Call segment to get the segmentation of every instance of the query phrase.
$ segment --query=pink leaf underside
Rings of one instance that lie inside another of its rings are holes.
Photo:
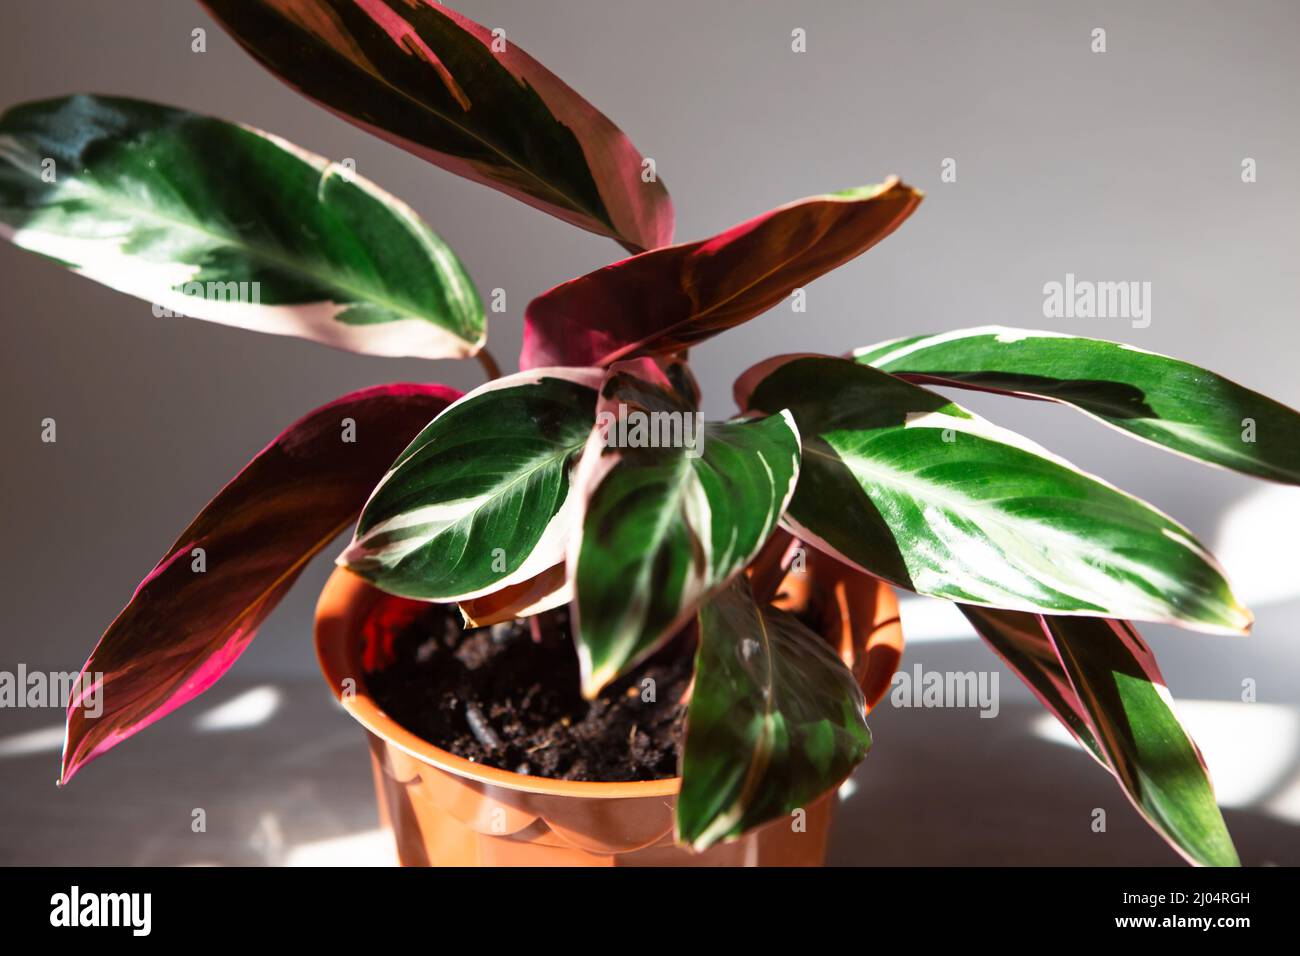
[[[372,489],[408,442],[460,393],[439,385],[400,384],[361,389],[315,410],[282,432],[211,500],[142,583],[98,643],[82,671],[78,694],[69,703],[61,780],[64,784],[86,763],[208,689],[230,668],[310,559],[353,522]],[[197,571],[195,550],[202,548],[205,570]]]
[[[894,179],[859,198],[817,196],[787,204],[705,240],[658,249],[628,258],[560,285],[533,300],[527,308],[521,366],[525,368],[555,364],[604,365],[641,355],[674,353],[761,314],[810,281],[858,255],[894,231],[919,204],[921,195]]]

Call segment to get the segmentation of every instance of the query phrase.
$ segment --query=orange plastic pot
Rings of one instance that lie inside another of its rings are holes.
[[[523,775],[474,763],[441,749],[403,728],[384,713],[368,693],[366,675],[381,666],[395,636],[425,605],[386,595],[340,568],[331,575],[317,605],[315,635],[317,654],[326,680],[343,706],[367,731],[382,824],[393,832],[401,865],[467,866],[820,865],[824,859],[834,795],[831,790],[808,807],[799,827],[783,819],[698,855],[673,844],[673,816],[680,778],[640,782],[572,782]],[[896,606],[888,589],[865,578],[870,590],[857,590],[859,638],[848,642],[862,649],[873,634],[877,651],[898,644]],[[854,627],[845,617],[841,637]]]

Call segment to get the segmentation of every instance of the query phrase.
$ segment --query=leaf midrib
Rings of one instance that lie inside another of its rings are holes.
[[[675,514],[679,513],[683,487],[694,474],[694,466],[684,454],[677,460],[676,479],[665,494],[662,505],[657,511],[651,534],[647,536],[648,546],[643,551],[643,556],[656,554],[662,546]],[[619,630],[626,632],[614,644],[604,656],[606,662],[614,657],[614,651],[622,652],[622,659],[626,660],[627,656],[624,652],[630,647],[634,648],[639,630],[627,626],[628,618],[625,614],[620,623]],[[649,583],[648,579],[655,563],[651,560],[642,560],[636,573],[635,588],[639,591],[645,591]],[[643,627],[647,621],[643,615],[641,623]]]
[[[586,442],[584,438],[584,443],[568,447],[562,455],[554,455],[518,475],[504,486],[499,486],[484,505],[490,504],[495,508],[500,500],[509,494],[515,486],[530,479],[534,475],[546,468],[558,467],[563,471],[563,463]],[[475,520],[483,513],[484,508],[478,508],[455,523],[455,527],[468,526],[463,538],[463,546],[460,554],[454,565],[459,566],[469,546],[469,541]],[[547,520],[547,525],[559,513],[572,490],[566,480],[563,495],[559,500],[558,506],[553,510]],[[534,542],[519,564],[511,573],[524,565],[533,552],[538,542]],[[545,525],[541,535],[545,535]]]
[[[910,496],[919,501],[932,502],[944,506],[957,513],[966,514],[973,512],[990,515],[992,522],[1011,528],[1023,523],[1042,524],[1041,522],[1026,522],[1010,520],[1001,510],[993,506],[994,501],[1019,500],[1029,496],[1022,495],[1004,496],[998,499],[961,497],[945,493],[944,486],[918,478],[914,473],[904,472],[880,466],[860,454],[853,454],[852,459],[869,478],[875,478],[879,484]],[[844,458],[829,454],[805,445],[802,452],[854,469]],[[1080,539],[1049,527],[1055,537],[1075,542]],[[914,489],[932,493],[919,495]],[[1081,471],[1076,473],[1081,477],[1085,477]]]
[[[417,548],[412,549],[411,553],[422,549],[445,534],[450,529],[458,529],[473,522],[486,508],[493,507],[516,486],[544,469],[560,465],[586,442],[565,446],[562,454],[551,454],[539,457],[534,465],[521,472],[516,472],[510,480],[503,484],[494,485],[485,492],[488,496],[481,506],[456,521],[443,526],[437,533],[427,536]],[[375,526],[394,519],[410,511],[427,506],[427,502],[411,508],[404,508],[376,522],[359,539],[364,542]],[[462,560],[468,547],[468,534],[466,540],[456,564]],[[460,499],[435,503],[446,505]],[[407,466],[409,459],[398,468]]]

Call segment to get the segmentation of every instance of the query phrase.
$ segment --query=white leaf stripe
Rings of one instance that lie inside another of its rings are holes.
[[[599,378],[599,370],[554,369],[529,371],[490,382],[453,403],[428,426],[397,459],[366,505],[353,542],[338,561],[392,593],[429,600],[468,602],[525,582],[562,563],[579,504],[570,487],[578,449],[591,427],[596,392],[588,383]]]
[[[687,564],[685,579],[681,583],[681,603],[691,607],[705,592],[711,547],[707,534],[695,535],[692,529],[709,527],[710,509],[696,478],[683,458],[677,469],[677,481],[668,485],[660,506],[655,512],[652,528],[645,541],[646,554],[653,555],[665,546],[668,533],[676,528],[676,520],[683,520],[689,534],[704,556],[703,564]],[[623,615],[612,622],[612,630],[617,636],[604,655],[608,663],[594,668],[589,653],[582,656],[586,663],[581,672],[583,686],[591,695],[612,680],[627,666],[633,666],[650,653],[654,645],[646,646],[638,655],[637,646],[646,631],[654,626],[650,618],[651,608],[649,602],[641,598],[654,586],[652,562],[646,561],[638,566],[629,591],[630,597]]]
[[[459,533],[468,546],[470,535],[467,530],[490,509],[497,510],[506,507],[502,504],[527,477],[519,477],[486,494],[445,505],[433,505],[400,515],[371,528],[340,556],[337,564],[355,569],[362,568],[379,576],[400,566],[402,561],[434,539],[449,533]],[[575,507],[572,492],[568,490],[525,559],[515,569],[482,586],[461,591],[452,590],[438,595],[438,600],[448,603],[472,600],[534,577],[564,558],[568,538],[574,524]],[[553,467],[554,459],[538,462],[532,473]]]
[[[1008,523],[998,501],[962,495],[954,484],[921,480],[915,472],[887,468],[880,460],[863,455],[853,458],[851,466],[860,479],[868,480],[889,496],[905,496],[924,514],[926,524],[939,542],[970,534],[956,525],[977,519],[976,525],[985,539],[982,552],[978,539],[967,538],[961,561],[967,568],[967,574],[979,574],[978,569],[1004,570],[1032,569],[1031,575],[1014,574],[1004,580],[992,573],[978,577],[979,584],[1007,590],[1024,582],[1041,587],[1044,600],[1054,591],[1085,603],[1115,589],[1112,573],[1076,560],[1058,563],[1055,556],[1076,553],[1081,549],[1097,553],[1098,546],[1048,523],[1035,528],[1033,541],[1026,539],[1022,530]],[[973,579],[952,574],[953,556],[948,554],[942,561],[913,562],[913,584],[919,591],[943,597],[963,598]],[[1178,581],[1155,567],[1131,560],[1119,553],[1097,554],[1109,569],[1120,568],[1135,577],[1144,577],[1160,591],[1178,586]],[[1185,537],[1162,528],[1162,533],[1202,557],[1207,553]],[[1165,615],[1165,604],[1154,600],[1140,606],[1143,614],[1159,619]],[[803,453],[837,463],[842,460],[810,446]],[[1038,605],[1026,600],[1019,607],[1028,611]],[[1116,600],[1133,600],[1127,589]],[[1083,610],[1104,611],[1108,608],[1094,605]]]

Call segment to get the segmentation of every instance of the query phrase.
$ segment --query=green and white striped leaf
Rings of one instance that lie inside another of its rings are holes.
[[[1201,461],[1278,482],[1300,485],[1300,413],[1198,366],[1123,344],[1057,333],[991,326],[899,339],[854,351],[854,359],[916,382],[956,386],[1053,401],[1074,407],[1094,418],[1148,442]]]
[[[113,97],[77,96],[16,106],[0,116],[0,234],[22,248],[47,256],[104,285],[153,303],[155,315],[179,314],[266,333],[297,336],[338,348],[375,355],[437,358],[473,355],[485,340],[485,314],[472,282],[451,250],[403,203],[342,167],[257,130],[147,102]]]
[[[699,851],[810,804],[842,781],[865,756],[871,744],[863,695],[852,674],[824,640],[786,612],[756,604],[747,580],[742,576],[700,608],[695,680],[688,712],[681,787],[676,810],[677,839]]]
[[[575,582],[578,648],[584,693],[593,697],[603,686],[653,652],[660,643],[689,621],[701,601],[746,566],[775,528],[794,488],[799,466],[799,437],[790,415],[779,410],[769,417],[752,421],[702,424],[692,447],[618,447],[605,424],[592,431],[576,481],[585,504],[580,536],[573,538],[569,554],[570,575]],[[621,393],[602,394],[602,418]]]
[[[1220,567],[1189,531],[1149,505],[1081,471],[1016,434],[989,424],[942,397],[867,366],[842,359],[812,356],[778,358],[749,370],[736,385],[740,406],[760,412],[789,407],[803,437],[803,467],[786,522],[796,535],[867,571],[915,592],[965,603],[1022,610],[1167,622],[1209,632],[1240,633],[1249,628],[1251,614],[1236,601]]]
[[[1163,838],[1192,864],[1214,866],[1238,866],[1239,860],[1215,798],[1209,777],[1200,753],[1173,711],[1173,702],[1151,650],[1128,622],[1084,617],[1065,617],[962,607],[982,637],[1001,653],[1009,645],[1028,651],[1021,659],[1039,663],[1017,671],[1080,742],[1114,775],[1137,810]],[[1043,677],[1058,692],[1051,701],[1040,692]]]
[[[601,370],[552,368],[533,370],[489,382],[452,404],[413,440],[377,487],[363,510],[354,540],[337,562],[389,593],[406,597],[445,602],[469,600],[527,581],[563,561],[578,505],[571,488],[571,472],[592,429]]]

